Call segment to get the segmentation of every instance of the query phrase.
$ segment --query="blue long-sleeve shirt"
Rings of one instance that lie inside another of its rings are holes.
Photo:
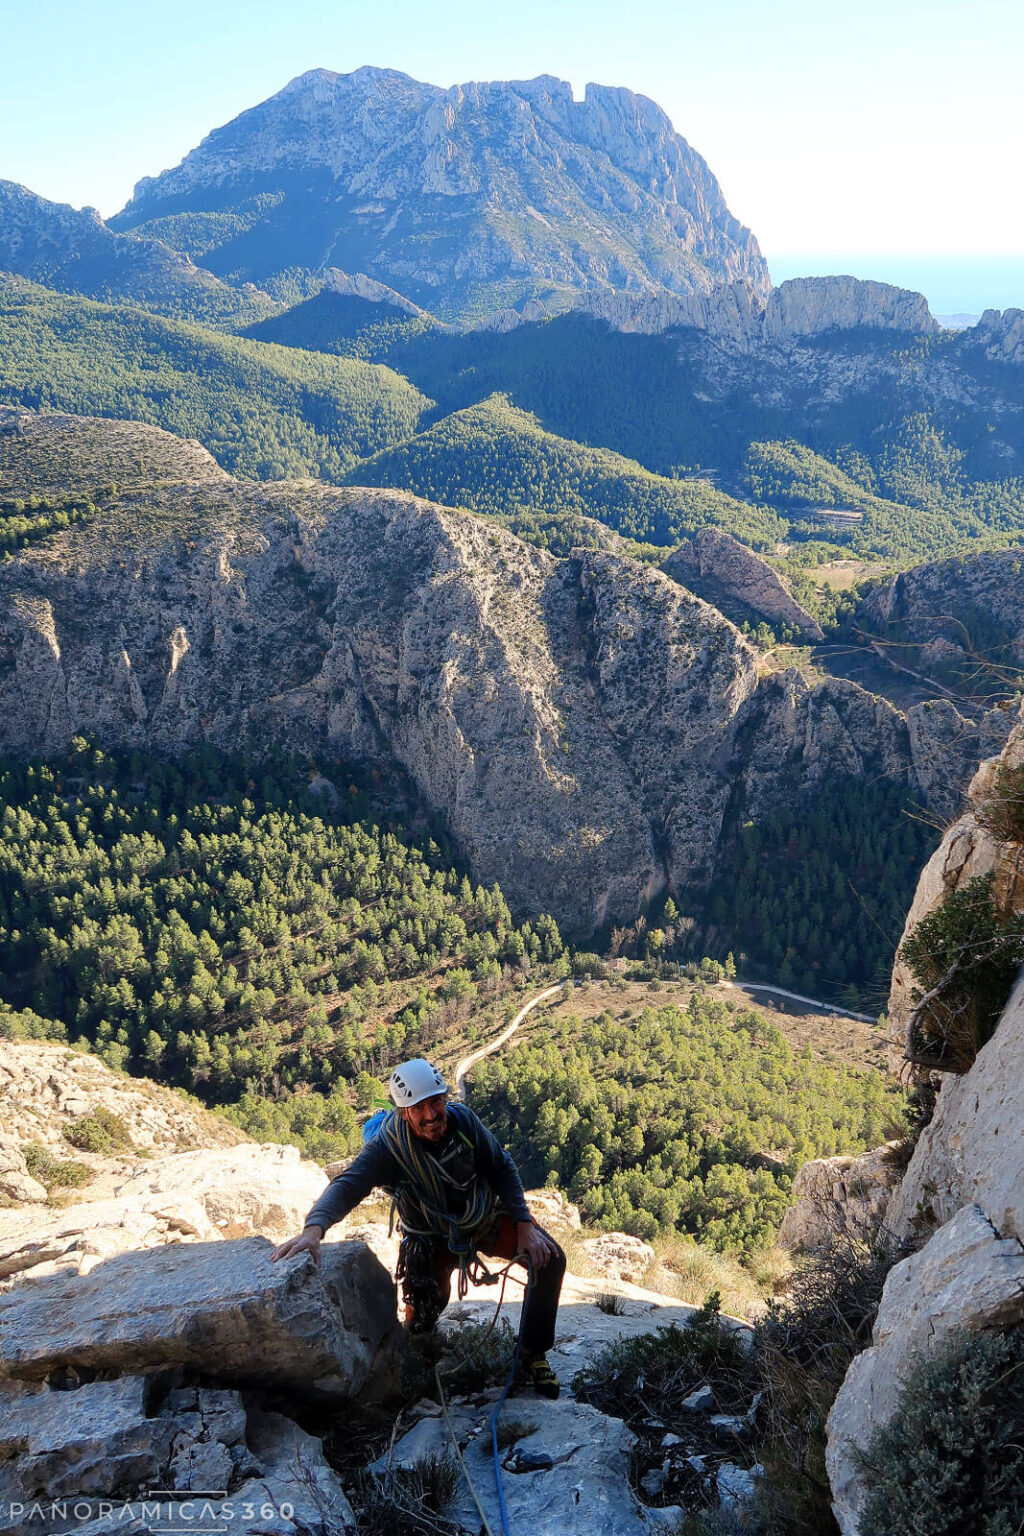
[[[449,1172],[457,1171],[461,1162],[467,1181],[474,1172],[493,1191],[503,1211],[515,1222],[532,1220],[524,1196],[522,1184],[513,1159],[471,1109],[461,1104],[448,1106],[448,1123],[445,1137],[437,1146],[419,1137],[419,1151],[440,1161]],[[395,1193],[405,1173],[385,1141],[376,1137],[367,1143],[348,1168],[334,1178],[306,1217],[305,1226],[318,1226],[324,1231],[339,1222],[376,1187]],[[452,1190],[453,1201],[458,1191]]]

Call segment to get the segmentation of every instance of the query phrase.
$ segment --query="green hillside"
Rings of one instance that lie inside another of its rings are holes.
[[[637,463],[606,449],[588,447],[545,431],[534,416],[513,406],[505,396],[496,394],[478,405],[451,415],[405,443],[383,451],[346,473],[348,483],[407,489],[443,503],[516,520],[523,515],[596,519],[631,539],[661,546],[672,545],[701,525],[712,522],[750,543],[767,545],[782,536],[785,526],[772,512],[743,503],[716,490],[707,480],[679,480],[655,475]]]
[[[231,472],[249,478],[319,477],[337,481],[352,463],[410,436],[430,401],[390,369],[356,360],[327,357],[221,334],[198,325],[162,318],[135,307],[107,305],[58,294],[22,280],[0,287],[0,402],[147,422],[201,442]]]
[[[106,754],[77,738],[66,758],[50,763],[0,765],[0,1035],[43,1026],[4,1020],[6,1010],[30,1010],[57,1038],[82,1039],[112,1065],[193,1090],[209,1103],[236,1106],[234,1116],[256,1135],[297,1140],[319,1157],[335,1156],[359,1144],[350,1094],[409,1054],[438,1049],[469,1012],[501,992],[510,966],[517,980],[564,952],[557,928],[549,916],[516,926],[498,888],[474,887],[432,841],[371,820],[375,794],[351,781],[352,767],[327,761],[325,781],[309,765],[282,760],[257,766],[210,751],[171,764],[149,754]]]
[[[797,1056],[778,1029],[754,1010],[734,1011],[698,990],[685,1011],[672,1006],[646,1009],[638,1018],[614,1019],[609,1011],[587,1022],[570,1015],[553,1024],[546,1039],[517,1044],[474,1069],[471,1101],[513,1153],[528,1185],[555,1182],[579,1204],[586,1221],[646,1238],[675,1231],[696,1235],[715,1247],[750,1251],[770,1241],[788,1204],[793,1174],[806,1159],[874,1147],[899,1125],[900,1111],[894,1088],[882,1075],[826,1065],[814,1059],[810,1047]]]

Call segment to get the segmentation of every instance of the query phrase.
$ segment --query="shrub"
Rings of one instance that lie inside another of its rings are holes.
[[[625,1299],[621,1294],[613,1292],[603,1292],[595,1294],[594,1304],[602,1313],[612,1316],[622,1316],[625,1312]]]
[[[993,1034],[1024,956],[1024,914],[1002,915],[996,910],[991,875],[972,879],[921,921],[900,947],[900,958],[909,966],[924,991],[908,1020],[907,1060],[922,1067],[962,1073],[970,1068],[979,1050]]]
[[[1013,768],[1004,766],[998,772],[993,786],[989,794],[976,809],[977,820],[1001,842],[1024,842],[1024,765]]]
[[[499,1420],[496,1432],[496,1439],[499,1452],[507,1451],[520,1439],[525,1438],[534,1433],[540,1428],[539,1422],[513,1417],[505,1417]]]
[[[104,1106],[98,1106],[91,1114],[81,1117],[62,1130],[63,1137],[74,1147],[80,1150],[96,1153],[107,1153],[118,1149],[131,1150],[135,1146],[129,1129],[121,1117]]]
[[[85,1165],[71,1160],[63,1161],[54,1157],[48,1149],[37,1143],[28,1143],[22,1147],[29,1173],[49,1190],[61,1187],[79,1187],[91,1181],[94,1172]]]
[[[652,1418],[668,1421],[681,1410],[682,1400],[703,1383],[714,1383],[716,1399],[723,1410],[736,1407],[750,1395],[744,1389],[746,1358],[735,1330],[720,1320],[718,1295],[712,1295],[685,1328],[674,1324],[651,1333],[620,1339],[603,1348],[573,1379],[572,1386],[578,1400],[592,1404],[605,1413],[631,1421]]]
[[[517,1341],[515,1333],[506,1319],[501,1316],[496,1325],[465,1323],[450,1332],[436,1332],[410,1338],[403,1369],[402,1395],[411,1400],[423,1396],[436,1397],[435,1366],[440,1374],[446,1395],[450,1397],[471,1394],[492,1386],[503,1385],[510,1374]]]
[[[449,1454],[424,1457],[409,1469],[390,1468],[382,1474],[366,1472],[357,1481],[354,1496],[360,1512],[359,1529],[370,1536],[454,1536],[457,1527],[444,1516],[459,1486],[460,1472],[454,1457]]]
[[[825,1464],[825,1425],[829,1411],[853,1357],[867,1346],[887,1273],[900,1254],[879,1249],[874,1251],[848,1246],[817,1256],[794,1280],[789,1297],[772,1303],[755,1328],[755,1354],[763,1398],[761,1428],[756,1454],[769,1473],[758,1497],[768,1536],[798,1536],[836,1531],[831,1511],[831,1492]]]
[[[862,1458],[872,1489],[861,1520],[862,1536],[901,1536],[912,1529],[918,1536],[1014,1536],[1024,1526],[1024,1328],[1001,1334],[971,1334],[955,1338],[942,1353],[919,1362],[904,1384],[893,1419],[874,1436]]]

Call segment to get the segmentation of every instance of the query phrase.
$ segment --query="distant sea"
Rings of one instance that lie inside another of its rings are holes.
[[[986,309],[1024,308],[1024,256],[989,258],[973,257],[949,258],[873,255],[816,255],[774,256],[765,252],[772,280],[776,284],[792,277],[844,274],[864,279],[876,279],[925,294],[932,314],[938,317],[955,317],[958,324],[970,323]]]

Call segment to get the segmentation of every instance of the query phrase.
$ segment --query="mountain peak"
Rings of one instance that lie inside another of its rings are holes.
[[[143,232],[190,250],[220,277],[262,283],[287,268],[321,273],[329,267],[364,273],[446,319],[481,318],[507,306],[538,300],[557,309],[583,289],[665,289],[678,294],[705,293],[721,283],[745,277],[761,295],[769,290],[767,269],[753,235],[732,217],[713,173],[654,102],[623,87],[588,84],[583,101],[575,101],[570,83],[545,74],[528,81],[471,82],[442,89],[389,69],[367,65],[346,75],[319,68],[297,76],[283,90],[214,131],[174,169],[142,181],[112,227]]]

